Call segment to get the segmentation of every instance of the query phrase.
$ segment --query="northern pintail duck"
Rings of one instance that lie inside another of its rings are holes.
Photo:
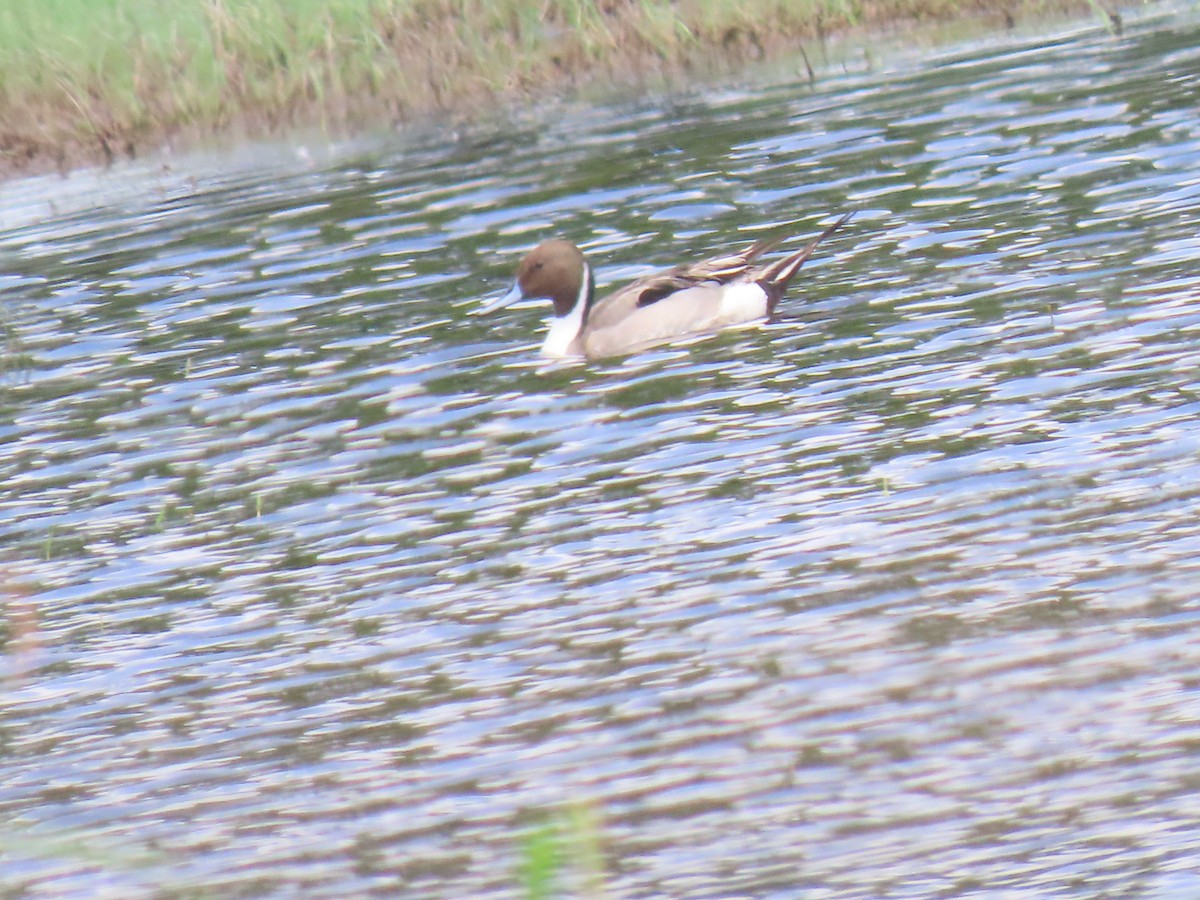
[[[783,239],[760,240],[740,252],[715,257],[648,275],[596,300],[592,270],[581,251],[569,241],[558,239],[540,243],[520,262],[514,287],[506,294],[478,310],[485,314],[525,299],[551,299],[555,315],[541,349],[547,357],[583,356],[596,358],[639,350],[680,336],[713,331],[772,315],[789,283],[820,242],[836,231],[853,215],[852,211],[842,216],[802,249],[768,264],[754,266],[757,257],[781,244]]]

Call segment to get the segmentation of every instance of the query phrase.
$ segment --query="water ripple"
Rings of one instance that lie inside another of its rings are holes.
[[[1200,719],[1190,652],[1200,563],[1197,290],[1200,133],[1192,97],[1197,43],[1190,23],[1149,19],[1116,40],[1094,28],[1020,43],[952,48],[921,64],[556,113],[454,141],[439,133],[313,165],[286,154],[249,165],[28,180],[0,195],[4,345],[0,525],[6,622],[0,804],[11,823],[0,885],[34,893],[158,892],[451,895],[513,894],[523,828],[569,802],[599,813],[616,895],[914,897],[989,891],[1191,895],[1194,762]],[[858,216],[814,258],[778,321],[584,366],[536,359],[540,307],[473,317],[478,300],[504,289],[521,252],[552,233],[585,246],[603,286],[785,226],[802,235],[850,205]]]

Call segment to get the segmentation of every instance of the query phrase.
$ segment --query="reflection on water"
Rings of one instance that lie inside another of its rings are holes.
[[[597,109],[448,143],[434,138],[313,168],[287,161],[223,172],[97,178],[101,209],[70,202],[54,178],[9,185],[0,211],[3,673],[0,733],[1,886],[38,895],[196,888],[218,895],[512,895],[522,829],[565,802],[585,802],[602,818],[612,892],[632,896],[926,896],[1012,890],[1069,895],[1194,895],[1195,767],[1200,731],[1193,625],[1200,563],[1200,356],[1198,32],[1171,19],[1115,38],[1095,30],[1034,44],[957,50],[903,69]],[[601,286],[790,224],[804,234],[848,206],[860,212],[813,260],[780,321],[586,366],[539,361],[540,308],[471,317],[478,300],[506,286],[521,252],[552,233],[577,241],[593,256]]]

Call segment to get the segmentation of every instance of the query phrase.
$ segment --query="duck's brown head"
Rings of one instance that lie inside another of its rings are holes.
[[[480,312],[491,312],[521,300],[532,299],[548,299],[553,302],[555,315],[561,317],[571,314],[581,300],[585,303],[590,299],[590,273],[582,252],[568,240],[556,239],[541,243],[526,255],[518,266],[516,282],[508,293],[487,305]]]

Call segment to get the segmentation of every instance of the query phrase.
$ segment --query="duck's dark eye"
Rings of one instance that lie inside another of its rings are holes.
[[[544,263],[540,261],[539,261],[535,263],[534,268],[537,269],[541,269],[544,267]]]

